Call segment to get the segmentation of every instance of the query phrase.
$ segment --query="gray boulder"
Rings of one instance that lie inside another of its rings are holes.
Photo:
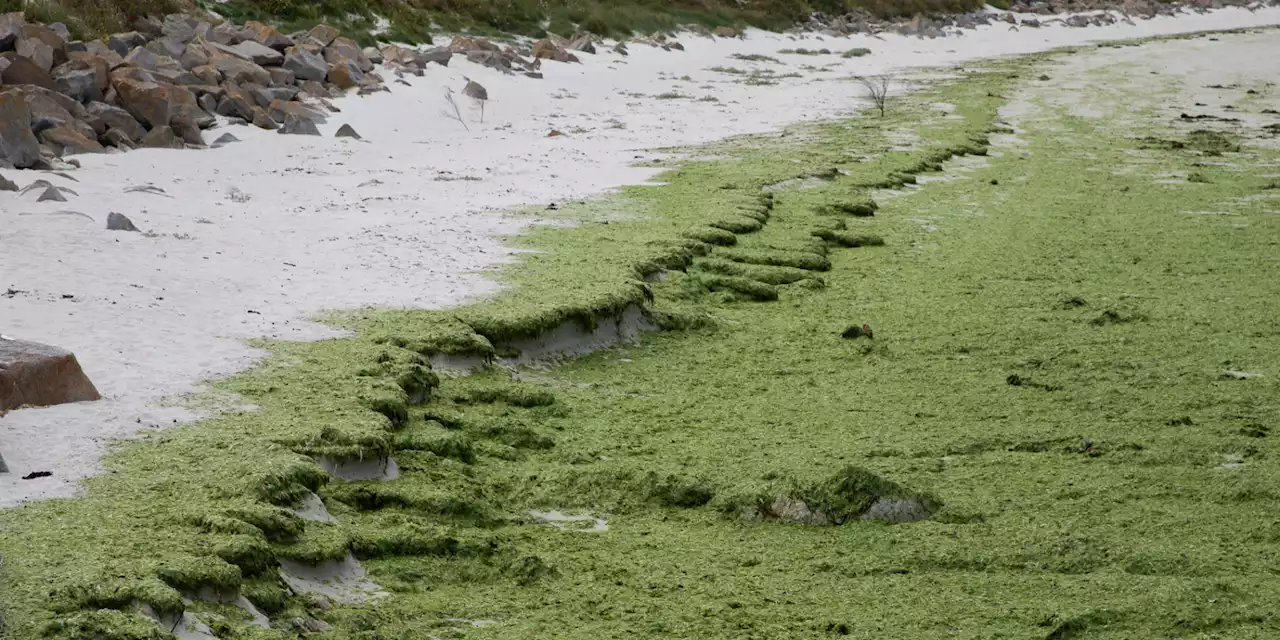
[[[101,399],[99,393],[84,373],[74,355],[70,352],[53,346],[17,340],[0,339],[0,414],[26,405],[35,406],[47,406],[72,402],[91,401]]]
[[[278,132],[281,134],[306,135],[319,136],[320,133],[314,121],[292,114],[287,114]]]
[[[278,66],[284,61],[284,55],[274,49],[261,44],[255,41],[248,40],[229,48],[233,50],[240,56],[256,64],[264,66]]]
[[[30,126],[31,113],[26,101],[21,93],[16,91],[1,91],[0,96],[0,160],[20,169],[31,167],[41,160],[40,144]]]
[[[112,212],[108,214],[106,228],[111,231],[122,231],[135,232],[139,231],[128,217],[120,213]]]
[[[353,138],[358,140],[362,138],[354,129],[350,124],[344,124],[339,128],[335,134],[335,137],[342,137]]]
[[[303,48],[294,46],[287,50],[283,62],[283,67],[293,72],[297,80],[307,80],[322,81],[326,79],[330,67],[322,57]]]

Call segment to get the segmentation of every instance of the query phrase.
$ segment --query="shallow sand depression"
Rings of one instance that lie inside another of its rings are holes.
[[[498,287],[482,273],[511,259],[500,238],[527,223],[487,211],[582,198],[653,177],[655,170],[633,167],[635,161],[660,157],[650,149],[703,143],[738,134],[767,131],[798,121],[841,117],[867,105],[852,75],[950,65],[994,56],[1031,52],[1099,40],[1280,24],[1280,8],[1251,11],[1231,9],[1103,27],[1011,30],[1005,23],[936,40],[894,36],[838,38],[795,37],[752,31],[745,40],[714,40],[682,35],[683,52],[632,45],[629,54],[584,55],[581,66],[546,62],[543,80],[505,76],[458,59],[378,95],[342,99],[320,138],[280,135],[247,127],[222,126],[205,134],[210,141],[229,131],[242,141],[209,151],[139,151],[121,155],[81,156],[82,168],[67,174],[4,171],[21,187],[39,178],[76,191],[65,203],[36,203],[36,194],[0,193],[0,333],[72,349],[105,398],[101,402],[11,412],[0,420],[0,450],[12,472],[0,476],[0,507],[33,498],[73,496],[77,481],[98,471],[98,459],[109,442],[193,417],[171,401],[200,388],[200,382],[242,370],[263,354],[246,343],[255,337],[311,341],[335,332],[307,319],[325,310],[368,306],[437,308],[492,294]],[[444,88],[461,89],[464,75],[486,86],[490,97],[481,123],[479,109],[459,95],[465,125],[442,114]],[[774,71],[775,84],[753,84],[715,67]],[[105,231],[109,212],[127,214],[143,233]],[[777,53],[795,47],[831,49],[832,55],[804,56]],[[364,140],[331,137],[342,124],[351,124]],[[767,54],[780,63],[743,61],[734,54]],[[845,59],[839,52],[866,46],[872,55]],[[52,471],[50,477],[20,480],[33,471]]]

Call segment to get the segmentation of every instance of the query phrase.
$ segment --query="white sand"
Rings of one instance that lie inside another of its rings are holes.
[[[936,66],[1094,41],[1280,23],[1280,8],[1252,11],[1234,9],[1084,29],[1060,27],[1012,29],[1003,23],[939,40],[900,37],[796,38],[752,31],[747,40],[714,40],[684,35],[684,53],[631,44],[631,56],[582,54],[583,65],[544,63],[545,80],[508,77],[455,57],[449,68],[433,67],[409,87],[392,82],[393,93],[343,99],[321,138],[284,136],[245,127],[227,127],[206,133],[208,141],[229,130],[243,141],[211,151],[141,151],[121,155],[83,156],[73,181],[56,176],[6,171],[21,187],[40,177],[78,192],[65,203],[35,203],[37,195],[0,192],[0,333],[71,349],[104,396],[102,402],[14,411],[0,420],[0,449],[13,472],[0,477],[0,507],[37,497],[73,496],[79,480],[99,470],[98,459],[109,442],[191,417],[161,402],[197,390],[201,381],[241,371],[262,355],[244,342],[251,338],[317,339],[334,333],[305,319],[322,310],[376,305],[432,308],[458,304],[496,290],[479,272],[508,258],[496,235],[518,231],[518,222],[481,211],[581,198],[651,178],[652,171],[629,166],[655,148],[708,142],[736,134],[770,131],[792,122],[839,117],[865,105],[850,75]],[[490,96],[484,124],[463,100],[471,130],[441,115],[443,86],[461,90],[464,74],[486,86]],[[774,86],[746,86],[739,77],[708,70],[717,66],[801,73]],[[828,48],[837,53],[861,45],[874,53],[863,57],[778,55],[779,48]],[[104,231],[108,212],[126,213],[139,228],[160,236]],[[734,61],[733,53],[759,53],[780,58],[785,65]],[[366,141],[327,138],[343,123],[351,123]],[[146,183],[161,188],[168,196],[125,190]],[[53,472],[49,478],[24,481],[19,477],[35,470]],[[675,91],[695,99],[657,100],[654,95]],[[547,138],[553,127],[569,135]]]

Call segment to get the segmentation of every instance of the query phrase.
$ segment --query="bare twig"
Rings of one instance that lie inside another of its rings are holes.
[[[893,79],[889,74],[867,77],[859,77],[858,80],[867,91],[868,96],[879,111],[882,118],[885,116],[887,98],[889,87]]]
[[[465,129],[469,131],[469,127],[461,114],[461,111],[455,100],[453,89],[446,87],[444,98],[448,108],[442,108],[440,114],[444,117],[457,120],[463,125]]]

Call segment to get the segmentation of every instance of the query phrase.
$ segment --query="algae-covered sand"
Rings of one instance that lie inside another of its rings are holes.
[[[220,638],[283,638],[319,632],[337,638],[713,637],[1020,638],[1277,637],[1279,528],[1272,430],[1280,417],[1280,252],[1280,148],[1274,133],[1280,97],[1264,65],[1277,33],[1264,30],[1068,52],[952,70],[915,94],[891,100],[888,114],[724,142],[670,167],[658,185],[629,188],[615,197],[559,210],[566,222],[512,240],[530,252],[503,273],[508,293],[479,305],[445,312],[370,312],[334,318],[356,336],[312,344],[274,343],[269,363],[221,385],[258,408],[167,431],[115,453],[83,497],[0,512],[6,637],[165,638],[165,631],[139,612],[144,605],[170,619],[184,609]],[[443,375],[444,363],[514,362],[529,338],[571,322],[597,328],[639,307],[653,328],[630,345],[563,363]],[[318,566],[338,572],[360,561],[363,573],[321,595],[289,591],[278,567]],[[362,463],[382,480],[333,480],[309,457]],[[243,602],[271,618],[271,629],[253,624]]]

